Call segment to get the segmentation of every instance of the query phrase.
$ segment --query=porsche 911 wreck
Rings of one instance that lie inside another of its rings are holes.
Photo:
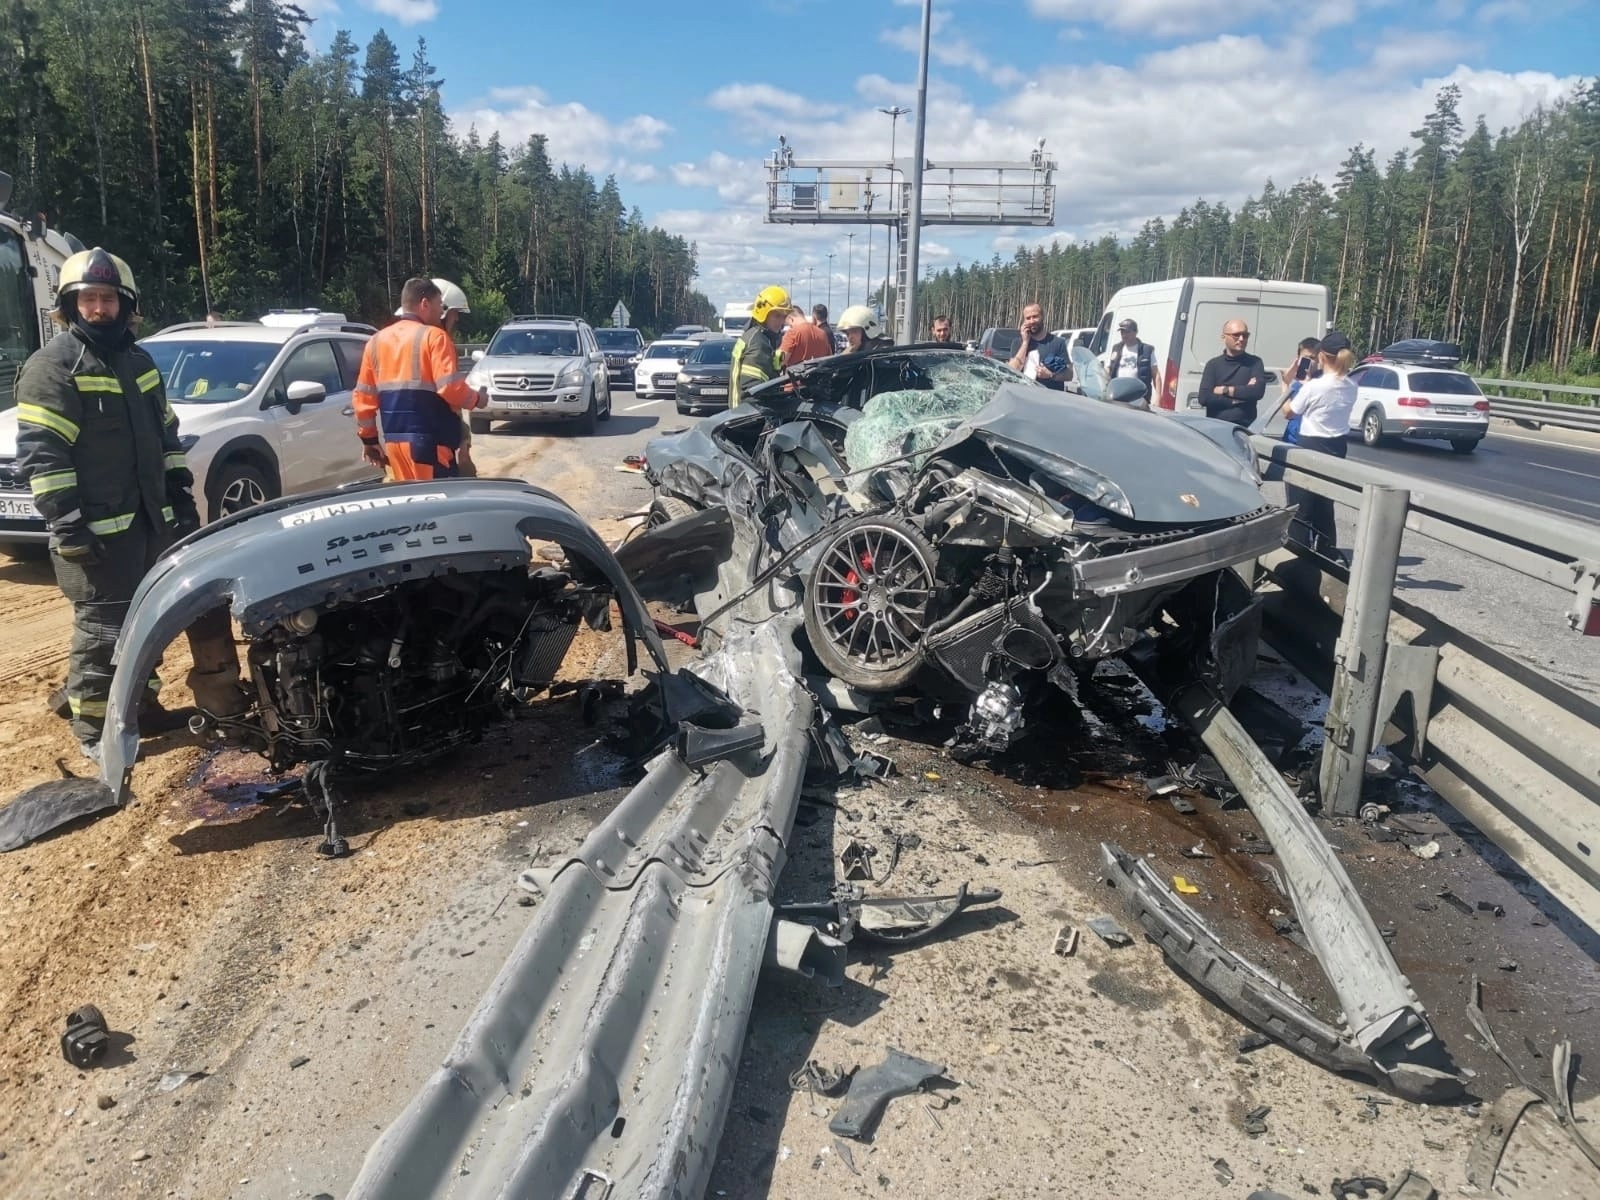
[[[306,793],[329,819],[324,851],[339,853],[333,784],[342,775],[400,770],[443,756],[552,683],[580,624],[608,630],[613,602],[623,616],[629,673],[636,669],[639,640],[663,677],[667,670],[663,648],[642,603],[604,542],[564,501],[531,484],[485,480],[436,485],[373,485],[257,506],[213,524],[168,551],[145,578],[134,598],[121,638],[99,781],[64,780],[34,788],[0,812],[0,846],[10,849],[71,818],[124,802],[139,744],[136,716],[138,691],[169,642],[200,614],[219,605],[229,606],[245,637],[251,690],[233,714],[202,712],[190,726],[263,754],[276,773],[306,764]],[[530,541],[554,542],[565,550],[561,568],[534,561]]]
[[[1249,588],[1231,571],[1282,545],[1292,515],[1263,498],[1243,432],[1219,422],[1154,414],[1040,387],[985,359],[941,346],[891,348],[809,362],[752,392],[740,408],[649,444],[648,473],[660,496],[701,508],[720,506],[762,531],[751,579],[795,587],[811,652],[827,673],[859,690],[884,693],[910,685],[962,697],[971,704],[963,738],[976,750],[1001,751],[1022,732],[1026,699],[1045,681],[1071,686],[1064,672],[1122,652],[1153,632],[1163,649],[1228,693],[1252,660],[1258,623]]]

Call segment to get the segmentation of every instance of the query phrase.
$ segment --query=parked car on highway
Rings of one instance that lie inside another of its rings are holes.
[[[518,419],[575,421],[581,434],[594,434],[597,421],[609,420],[612,411],[609,379],[604,357],[591,326],[575,316],[534,315],[513,317],[497,330],[485,350],[473,352],[474,364],[467,381],[480,394],[479,406],[469,414],[473,433],[489,433],[493,421]]]
[[[676,395],[676,377],[683,363],[698,343],[683,339],[660,339],[646,347],[635,370],[633,387],[635,396],[639,398],[669,397]]]
[[[594,334],[604,356],[609,385],[632,389],[635,369],[645,344],[641,334],[636,329],[623,327],[596,329]]]
[[[1016,352],[1021,340],[1020,332],[1017,328],[991,327],[984,330],[975,347],[975,351],[983,357],[1008,362]]]
[[[1474,379],[1462,371],[1382,359],[1364,362],[1351,371],[1350,379],[1357,384],[1357,400],[1350,415],[1350,430],[1359,430],[1364,444],[1375,447],[1392,438],[1448,440],[1456,453],[1471,453],[1487,433],[1491,406]]]
[[[375,329],[335,314],[311,312],[272,313],[257,322],[190,323],[171,326],[141,341],[162,373],[195,484],[195,498],[203,520],[210,521],[270,499],[377,477],[379,473],[362,459],[351,403],[363,349]],[[17,441],[16,409],[0,412],[0,549],[47,545],[49,533],[16,469]]]
[[[710,332],[708,326],[693,324],[675,326],[666,336],[666,340],[684,339],[696,334]]]
[[[679,413],[689,413],[719,411],[728,407],[729,378],[734,338],[718,338],[699,341],[676,376],[676,406]]]
[[[1051,331],[1052,336],[1060,336],[1066,341],[1069,351],[1076,346],[1089,346],[1097,330],[1096,326],[1086,328],[1070,328]]]

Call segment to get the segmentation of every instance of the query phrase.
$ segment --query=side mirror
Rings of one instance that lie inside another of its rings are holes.
[[[485,356],[485,352],[482,349],[472,351],[470,357],[473,362],[481,362]]]
[[[1136,378],[1120,377],[1110,382],[1108,399],[1117,403],[1142,405],[1144,401],[1144,385]]]
[[[303,405],[322,402],[326,397],[326,386],[320,382],[312,381],[296,381],[287,386],[285,408],[291,413],[298,413]]]

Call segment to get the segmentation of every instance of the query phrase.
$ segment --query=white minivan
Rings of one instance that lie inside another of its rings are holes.
[[[1249,351],[1262,358],[1268,375],[1267,405],[1277,394],[1280,370],[1294,359],[1299,342],[1305,337],[1319,337],[1328,329],[1328,293],[1324,285],[1270,280],[1209,277],[1186,277],[1121,288],[1113,295],[1089,347],[1105,363],[1109,349],[1120,340],[1116,326],[1129,317],[1138,323],[1139,339],[1154,347],[1157,375],[1151,407],[1165,409],[1200,408],[1199,383],[1206,362],[1222,352],[1221,328],[1230,318],[1244,319],[1251,332]]]

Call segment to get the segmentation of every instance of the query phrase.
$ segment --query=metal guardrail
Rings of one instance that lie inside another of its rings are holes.
[[[1362,527],[1348,584],[1324,571],[1322,561],[1286,549],[1262,561],[1280,591],[1266,603],[1269,639],[1331,695],[1321,780],[1324,802],[1335,815],[1358,815],[1366,755],[1388,731],[1409,736],[1409,757],[1423,778],[1592,929],[1600,930],[1600,707],[1427,612],[1391,596],[1401,530],[1409,530],[1573,594],[1565,636],[1600,632],[1600,528],[1539,510],[1444,486],[1421,486],[1395,473],[1297,448],[1259,436],[1252,439],[1266,478],[1292,483],[1360,510]]]
[[[1478,380],[1491,404],[1491,415],[1506,418],[1538,427],[1548,426],[1600,432],[1600,389],[1512,380],[1482,378]],[[1491,388],[1537,392],[1546,398],[1542,401],[1525,399],[1494,392]],[[1571,396],[1571,401],[1551,401],[1554,395]]]

